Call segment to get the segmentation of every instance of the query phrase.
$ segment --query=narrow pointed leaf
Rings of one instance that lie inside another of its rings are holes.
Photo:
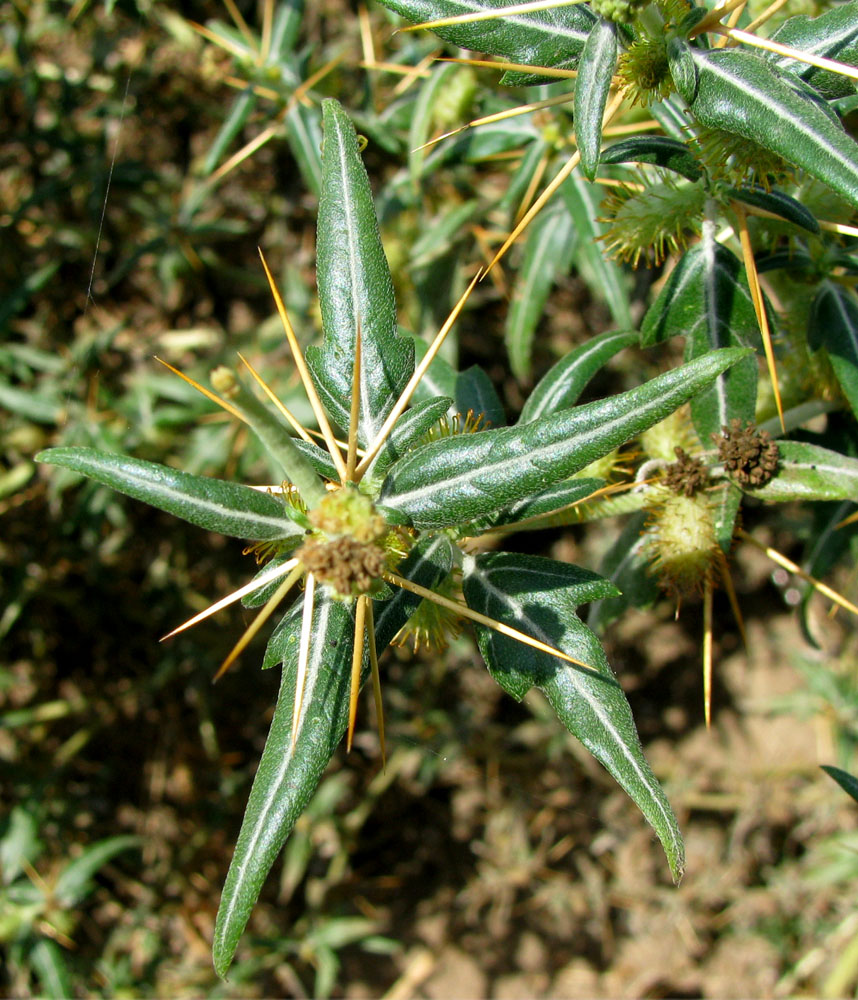
[[[415,583],[429,589],[436,587],[452,570],[454,553],[452,542],[444,535],[422,537],[397,569],[397,573]],[[387,647],[421,602],[419,596],[400,588],[394,588],[394,597],[384,602],[374,601],[375,638],[379,653]]]
[[[528,231],[525,242],[523,260],[514,286],[504,334],[512,372],[520,380],[530,375],[533,339],[551,290],[559,274],[567,274],[577,242],[577,234],[569,214],[559,202],[539,215]]]
[[[37,994],[51,1000],[63,1000],[74,995],[72,980],[66,961],[64,951],[55,941],[45,937],[39,937],[27,955],[27,959],[38,979],[41,988]]]
[[[747,52],[727,49],[705,51],[692,49],[698,80],[696,94],[682,94],[688,100],[693,114],[703,125],[736,133],[782,156],[786,161],[802,168],[831,187],[854,205],[858,205],[858,144],[811,102],[803,98],[762,59]]]
[[[294,50],[298,42],[304,10],[304,0],[287,0],[278,4],[273,21],[267,65],[275,65],[286,62],[288,57]]]
[[[715,240],[711,227],[705,226],[701,241],[684,254],[668,278],[660,294],[646,314],[641,329],[641,341],[645,347],[678,334],[686,336],[686,359],[703,356],[714,348],[755,345],[759,338],[756,316],[741,263],[732,253]],[[700,439],[708,448],[710,434],[716,433],[734,417],[745,421],[754,419],[758,362],[751,354],[716,380],[692,402],[692,417]]]
[[[504,525],[514,525],[525,520],[550,514],[583,500],[605,485],[605,480],[593,478],[570,479],[532,495],[517,503],[505,508],[491,517],[480,521],[476,527],[481,531],[487,531]]]
[[[286,516],[282,502],[268,494],[242,485],[211,478],[193,475],[158,464],[82,447],[60,447],[41,452],[36,456],[39,461],[64,467],[208,530],[249,540],[271,540],[301,535],[301,528]]]
[[[227,150],[246,123],[255,108],[258,98],[252,87],[248,86],[235,100],[229,113],[208,151],[201,172],[203,176],[207,176],[213,172],[220,163]]]
[[[746,351],[735,349],[718,350],[618,396],[552,414],[526,424],[439,440],[416,449],[390,469],[379,500],[391,514],[398,514],[403,521],[422,528],[443,528],[489,515],[533,492],[560,482],[659,421],[706,386],[723,371],[746,356]]]
[[[858,0],[851,0],[851,2],[841,3],[813,18],[803,15],[794,16],[783,23],[771,36],[772,40],[809,54],[834,59],[842,58],[844,51],[855,47],[858,42]],[[817,68],[805,63],[777,53],[766,52],[764,56],[780,70],[808,78],[818,72]]]
[[[713,508],[713,516],[716,537],[723,552],[728,555],[731,550],[735,528],[742,500],[742,491],[732,483],[728,482],[712,496],[710,501]]]
[[[571,351],[551,368],[538,383],[524,404],[518,423],[523,424],[560,410],[574,406],[583,390],[595,374],[619,351],[638,342],[639,336],[636,331],[610,331],[594,337]]]
[[[295,557],[292,551],[276,556],[266,563],[255,575],[252,582],[258,583],[258,589],[252,590],[241,600],[242,607],[251,608],[262,607],[274,594],[285,578],[283,574],[278,572],[279,567]],[[303,535],[296,539],[296,544],[302,539]]]
[[[509,176],[504,193],[497,205],[497,210],[513,215],[524,198],[542,161],[547,158],[550,152],[550,143],[539,133],[525,146],[521,160]]]
[[[676,87],[677,92],[681,94],[687,103],[691,104],[696,96],[699,81],[691,47],[685,39],[679,36],[675,36],[668,39],[667,51],[670,73]]]
[[[85,896],[92,883],[92,879],[103,866],[124,850],[141,847],[143,843],[142,838],[134,835],[122,835],[103,840],[89,846],[63,869],[57,878],[53,894],[58,903],[70,909],[76,906]]]
[[[687,139],[688,127],[688,114],[684,103],[678,95],[674,95],[664,100],[653,104],[650,109],[652,115],[659,123],[666,134],[675,139],[683,142]]]
[[[777,473],[773,479],[763,487],[745,490],[748,494],[764,500],[782,502],[792,500],[854,500],[858,495],[858,460],[810,443],[794,441],[777,441],[780,457]]]
[[[269,871],[299,815],[305,807],[346,728],[354,625],[353,615],[344,603],[329,598],[323,588],[317,588],[313,619],[313,638],[297,731],[293,745],[291,730],[301,621],[300,602],[288,615],[288,641],[284,643],[284,665],[280,691],[266,745],[256,774],[231,865],[225,883],[214,931],[213,951],[215,971],[224,978],[253,907]]]
[[[597,220],[603,213],[601,207],[604,193],[600,186],[588,182],[579,174],[573,172],[560,188],[561,196],[573,220],[579,239],[576,260],[583,276],[594,293],[606,302],[618,327],[629,329],[634,326],[630,313],[628,292],[621,266],[615,261],[606,259],[601,249],[600,238],[605,230],[605,225]]]
[[[450,83],[461,73],[462,67],[452,62],[435,66],[431,76],[421,84],[418,96],[412,111],[408,136],[408,164],[410,177],[415,191],[419,190],[419,184],[428,150],[423,145],[430,139],[435,120],[437,105],[445,90],[449,90]]]
[[[858,300],[853,292],[841,285],[830,281],[822,283],[813,303],[809,324],[808,343],[813,350],[824,348],[843,392],[854,414],[858,417]]]
[[[542,691],[566,728],[577,737],[634,800],[661,840],[674,878],[678,881],[684,869],[684,850],[677,821],[663,791],[645,759],[626,697],[610,668],[598,639],[574,613],[580,603],[618,594],[613,584],[584,569],[544,558],[508,553],[494,553],[466,560],[463,588],[469,607],[524,632],[588,664],[590,669],[579,667],[517,642],[484,626],[476,625],[479,646],[493,678],[519,701],[532,686]]]
[[[699,180],[703,172],[701,166],[689,149],[686,143],[668,136],[652,135],[654,136],[637,136],[614,143],[601,152],[600,162],[604,164],[635,162],[650,164],[676,172],[692,181]]]
[[[801,563],[803,569],[818,580],[825,578],[839,561],[851,561],[852,566],[858,563],[858,522],[840,526],[842,522],[855,513],[858,508],[854,501],[843,501],[838,503],[827,504],[819,503],[813,505],[811,511],[813,518],[808,541]],[[804,581],[799,585],[803,596],[799,606],[799,618],[803,635],[807,642],[817,649],[824,648],[809,615],[812,597],[817,592],[809,581]]]
[[[299,168],[302,179],[308,190],[318,198],[321,192],[322,163],[321,159],[322,133],[319,120],[319,112],[317,107],[307,108],[300,102],[296,102],[286,115],[285,124],[286,137],[293,156]]]
[[[778,216],[814,234],[818,234],[820,230],[819,223],[810,211],[798,201],[782,192],[775,190],[770,190],[757,186],[739,188],[730,188],[727,192],[730,196],[746,204],[762,209]]]
[[[283,476],[297,487],[302,498],[309,508],[315,507],[325,496],[324,484],[316,471],[312,461],[308,461],[302,449],[296,447],[291,433],[282,417],[271,410],[242,384],[237,382],[232,403],[243,416],[262,443],[275,464],[274,469],[275,473]]]
[[[451,416],[457,413],[466,414],[470,409],[475,415],[484,414],[484,424],[496,427],[506,423],[503,405],[489,377],[483,369],[476,365],[459,372],[442,356],[436,355],[414,394],[414,401],[426,402],[442,396],[450,397],[453,401],[447,412]],[[422,360],[428,346],[422,339],[414,338],[417,361]]]
[[[352,381],[352,362],[357,328],[361,330],[362,359],[360,385],[359,440],[363,445],[374,438],[414,370],[413,342],[398,335],[392,279],[381,243],[369,181],[359,153],[357,136],[350,120],[336,100],[326,99],[323,103],[323,126],[324,132],[322,190],[318,216],[317,273],[324,334],[323,346],[307,348],[307,359],[326,409],[341,427],[348,428]]]
[[[841,788],[858,803],[858,778],[851,774],[837,767],[830,765],[820,765],[822,769],[834,780],[839,784]]]
[[[291,442],[293,446],[309,463],[317,474],[330,481],[338,481],[339,473],[329,452],[314,443],[308,442],[295,436]]]
[[[594,180],[600,157],[602,130],[602,120],[617,60],[618,51],[617,26],[611,21],[600,19],[592,29],[580,57],[575,89],[574,106],[575,137],[581,156],[581,170],[590,181]]]
[[[511,62],[556,68],[569,68],[574,66],[583,48],[590,30],[596,19],[587,6],[581,5],[516,14],[494,19],[445,26],[434,29],[438,36],[455,45],[501,57]],[[512,5],[506,0],[380,0],[383,5],[416,24],[447,17],[497,10]],[[520,79],[514,85],[523,85]]]
[[[469,411],[476,416],[483,415],[483,426],[499,427],[506,423],[504,407],[486,371],[477,364],[457,373],[455,385],[455,404],[457,412],[466,416]]]
[[[405,412],[397,422],[382,448],[368,469],[365,478],[369,481],[380,479],[389,467],[400,458],[424,436],[433,426],[437,425],[442,416],[446,413],[453,401],[448,397],[443,396],[419,403]]]

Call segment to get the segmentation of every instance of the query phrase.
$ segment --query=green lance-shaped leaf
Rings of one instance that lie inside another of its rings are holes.
[[[409,173],[415,192],[419,191],[419,184],[427,154],[426,143],[431,137],[431,132],[435,124],[438,103],[445,91],[449,91],[451,82],[461,73],[461,67],[453,63],[437,65],[431,75],[420,87],[417,99],[412,110],[408,136],[409,153],[408,158]]]
[[[741,490],[732,483],[727,482],[723,489],[715,490],[710,497],[716,538],[723,552],[728,555],[732,548],[734,532],[743,497]]]
[[[750,186],[739,188],[729,188],[726,192],[729,196],[754,207],[759,208],[778,216],[814,234],[818,234],[820,230],[819,223],[811,212],[797,200],[782,192],[775,190],[767,190],[759,186]]]
[[[518,701],[534,686],[542,691],[563,724],[592,753],[636,803],[661,840],[674,878],[680,879],[684,866],[683,844],[677,821],[662,789],[645,759],[626,697],[611,670],[598,639],[575,614],[578,604],[619,594],[613,584],[591,572],[571,565],[537,557],[507,553],[493,553],[465,560],[463,586],[465,598],[470,608],[511,626],[588,664],[588,670],[537,650],[483,626],[476,626],[480,649],[493,678]]]
[[[785,21],[771,37],[772,40],[812,55],[836,59],[846,50],[854,47],[858,41],[858,0],[842,3],[813,18],[803,15],[792,17]],[[806,78],[817,72],[815,67],[781,54],[765,52],[764,56],[782,71],[791,72]]]
[[[571,263],[571,258],[577,244],[577,233],[569,213],[561,203],[557,202],[539,216],[529,229],[525,244],[523,261],[514,287],[504,334],[512,372],[519,379],[525,378],[530,374],[532,345],[534,336],[552,287],[558,275],[567,273]]]
[[[605,259],[599,242],[607,227],[597,220],[602,214],[601,204],[605,195],[600,186],[590,183],[579,174],[574,172],[560,188],[563,201],[572,218],[579,237],[576,261],[583,276],[594,293],[606,302],[618,327],[628,329],[634,326],[629,307],[629,298],[623,271],[617,261]]]
[[[696,96],[699,81],[691,47],[683,37],[675,35],[667,41],[667,53],[670,72],[677,91],[690,104]]]
[[[397,568],[397,573],[420,586],[430,589],[434,588],[451,572],[454,562],[453,544],[446,535],[423,536]],[[395,588],[392,598],[383,602],[374,600],[374,613],[376,644],[379,651],[387,647],[421,602],[420,597],[404,589]]]
[[[613,164],[631,162],[647,163],[676,172],[692,181],[697,181],[703,174],[702,168],[689,149],[686,143],[672,137],[654,135],[652,136],[637,136],[617,142],[603,150],[600,159],[602,164]]]
[[[773,151],[831,187],[854,205],[858,205],[858,144],[811,101],[804,99],[761,58],[743,51],[722,49],[705,51],[689,48],[697,72],[696,91],[682,92],[694,115],[703,125],[735,133]]]
[[[300,601],[287,615],[288,625],[282,645],[284,664],[280,691],[268,738],[252,788],[232,862],[225,883],[214,931],[213,952],[216,974],[225,977],[243,931],[269,871],[292,828],[307,803],[344,732],[347,723],[354,622],[352,611],[342,602],[329,598],[323,588],[316,588],[308,668],[294,745],[292,738],[292,721],[302,613]]]
[[[600,19],[590,33],[580,58],[574,96],[574,114],[575,136],[581,158],[581,170],[590,181],[594,180],[600,157],[602,130],[602,120],[618,55],[617,25],[611,21]]]
[[[455,45],[501,57],[511,62],[557,68],[574,67],[596,18],[584,4],[575,6],[519,13],[499,18],[444,26],[434,30],[443,39]],[[499,10],[511,5],[505,0],[380,0],[384,5],[414,23],[420,23],[441,18]]]
[[[808,333],[808,344],[814,351],[824,347],[843,392],[854,414],[858,417],[858,301],[853,291],[831,281],[825,281],[821,285],[812,305]]]
[[[732,253],[715,240],[712,224],[706,223],[699,243],[684,254],[646,315],[641,328],[641,342],[645,347],[678,334],[686,336],[686,360],[702,356],[716,348],[730,346],[751,346],[759,340],[756,316],[741,263]],[[754,418],[757,378],[757,361],[750,354],[692,401],[692,418],[701,440],[708,446],[710,434],[717,433],[735,417],[747,422]]]
[[[256,585],[257,589],[250,590],[241,600],[242,606],[246,608],[262,607],[274,594],[283,582],[285,575],[280,571],[280,567],[288,561],[294,558],[292,551],[280,553],[269,560],[254,576],[250,582]],[[302,540],[295,538],[295,546]]]
[[[454,396],[457,412],[466,415],[470,411],[476,416],[483,415],[483,427],[490,426],[499,427],[506,423],[504,407],[486,371],[478,365],[473,365],[462,371],[457,373]]]
[[[505,424],[504,407],[488,375],[480,366],[474,365],[460,372],[440,355],[436,355],[417,388],[413,398],[422,403],[440,396],[449,397],[453,400],[447,412],[451,417],[457,413],[467,414],[470,409],[475,415],[483,414],[484,424],[496,427]],[[426,341],[414,337],[417,361],[422,361],[428,348]]]
[[[303,451],[298,448],[281,418],[277,417],[241,383],[229,369],[221,368],[213,374],[221,391],[228,391],[232,404],[239,410],[288,480],[295,485],[308,508],[314,508],[325,496],[325,486],[317,472],[312,458],[306,457]]]
[[[832,765],[821,765],[821,768],[834,780],[838,783],[845,792],[846,792],[858,803],[858,778],[851,774],[839,768]]]
[[[444,528],[491,514],[567,478],[661,420],[747,354],[744,350],[731,348],[717,351],[662,375],[637,388],[608,399],[551,414],[527,424],[438,440],[415,450],[391,467],[379,498],[390,517],[396,517],[419,528]]]
[[[71,975],[66,963],[65,952],[55,941],[44,937],[37,940],[27,955],[27,959],[38,979],[41,988],[37,993],[49,1000],[63,1000],[74,995]]]
[[[532,526],[536,529],[545,526],[542,518],[579,502],[606,485],[604,480],[595,478],[575,478],[564,481],[528,497],[502,510],[488,518],[482,519],[469,529],[469,533],[477,534],[503,526],[517,525],[521,522],[536,518],[541,519]]]
[[[201,172],[203,177],[207,177],[217,168],[230,145],[244,126],[255,108],[258,98],[257,94],[252,86],[248,85],[246,89],[236,97],[228,115],[208,151]]]
[[[93,889],[92,879],[102,867],[120,853],[128,849],[142,847],[143,839],[133,835],[123,835],[105,839],[89,846],[63,869],[57,878],[53,893],[54,899],[64,907],[73,908],[87,895],[88,890]]]
[[[293,537],[302,533],[302,529],[288,518],[282,503],[269,494],[242,485],[211,478],[193,475],[158,464],[84,447],[60,447],[41,452],[35,457],[40,461],[70,469],[127,495],[182,518],[204,529],[248,540],[270,540]]]
[[[826,577],[837,562],[848,559],[853,566],[858,560],[858,523],[854,522],[847,525],[841,523],[857,511],[856,502],[842,501],[835,503],[814,503],[811,508],[813,520],[810,526],[808,542],[802,555],[801,565],[803,569],[818,580]],[[806,641],[815,648],[822,648],[810,615],[811,600],[817,590],[806,580],[800,587],[802,595],[798,610],[802,633]]]
[[[321,156],[322,136],[319,119],[319,109],[315,106],[307,108],[299,101],[294,104],[287,114],[284,123],[287,141],[295,161],[298,165],[302,179],[308,190],[318,197],[321,193],[320,180],[323,172]]]
[[[636,331],[609,331],[592,338],[585,343],[575,348],[553,365],[538,383],[524,404],[518,423],[523,424],[560,410],[574,406],[583,390],[595,374],[619,351],[638,342],[639,337]]]
[[[858,495],[858,460],[810,443],[778,440],[777,444],[780,456],[776,474],[765,486],[744,490],[750,495],[764,500],[782,502],[796,500],[854,500]]]
[[[363,443],[373,440],[414,370],[414,350],[411,340],[398,336],[392,279],[381,243],[369,180],[359,154],[357,135],[350,120],[336,100],[326,99],[323,103],[323,127],[324,133],[322,189],[318,218],[317,259],[318,285],[324,332],[323,346],[307,348],[307,359],[326,409],[341,427],[348,428],[352,387],[354,353],[357,329],[361,331],[360,407],[357,439]]]
[[[381,479],[386,470],[420,440],[430,429],[436,425],[454,401],[448,397],[441,396],[421,402],[408,409],[397,422],[381,450],[370,465],[364,478],[364,482],[370,483]]]

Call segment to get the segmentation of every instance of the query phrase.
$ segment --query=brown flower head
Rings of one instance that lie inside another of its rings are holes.
[[[739,418],[733,418],[729,427],[722,426],[722,435],[713,434],[712,439],[717,445],[719,458],[727,471],[739,486],[757,488],[769,482],[775,474],[779,458],[779,449],[767,431],[758,431],[750,422],[743,428]]]

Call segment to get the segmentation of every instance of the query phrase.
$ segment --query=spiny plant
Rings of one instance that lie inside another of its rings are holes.
[[[413,23],[402,30],[431,29],[448,43],[493,56],[493,60],[454,60],[499,68],[502,86],[539,87],[535,100],[481,117],[437,138],[447,159],[480,126],[507,130],[507,149],[518,137],[523,156],[509,183],[520,199],[515,224],[491,262],[496,263],[557,196],[557,207],[527,234],[519,287],[529,293],[510,313],[507,336],[511,367],[520,378],[530,375],[533,337],[556,271],[574,259],[595,277],[596,292],[607,301],[618,325],[630,325],[627,284],[616,267],[606,266],[592,240],[600,240],[611,256],[635,265],[684,255],[701,237],[709,243],[708,263],[698,260],[698,276],[726,302],[740,283],[747,282],[771,377],[776,409],[783,416],[774,342],[779,334],[790,342],[781,359],[798,349],[814,364],[818,392],[843,399],[858,414],[858,308],[854,293],[856,227],[847,223],[858,207],[858,145],[843,123],[858,105],[858,1],[818,6],[819,16],[790,17],[768,37],[762,37],[779,4],[750,21],[742,2],[698,6],[684,0],[621,0],[510,2],[506,0],[380,0],[385,6]],[[758,278],[763,271],[776,283],[778,308],[772,308]],[[743,342],[728,329],[708,332],[714,347]],[[536,115],[554,115],[551,125],[535,129]],[[562,80],[563,94],[544,86]],[[821,355],[831,358],[831,366],[819,365]],[[547,185],[540,178],[556,169]],[[611,191],[603,200],[599,184]],[[717,241],[720,260],[711,253]]]
[[[732,597],[726,561],[737,538],[757,544],[739,525],[743,499],[812,502],[814,522],[803,568],[766,546],[769,557],[818,588],[816,577],[854,547],[854,499],[858,494],[858,303],[855,293],[858,186],[858,144],[843,124],[858,105],[858,2],[817,6],[818,16],[790,17],[764,38],[776,4],[750,22],[742,4],[696,6],[681,0],[511,3],[506,0],[382,0],[385,6],[413,23],[402,30],[429,29],[451,44],[489,54],[493,60],[453,59],[503,70],[500,84],[539,88],[533,100],[483,116],[435,139],[437,156],[451,157],[482,129],[504,130],[508,150],[518,136],[523,154],[509,181],[519,203],[515,223],[492,260],[495,265],[521,235],[524,243],[506,334],[511,369],[521,378],[529,378],[534,335],[556,275],[574,262],[609,306],[620,329],[599,336],[557,362],[555,376],[638,342],[644,347],[682,335],[687,361],[728,345],[749,347],[766,359],[770,380],[759,385],[756,359],[749,356],[692,401],[689,411],[642,442],[645,461],[634,474],[637,488],[531,522],[533,528],[636,511],[605,562],[605,570],[624,592],[622,598],[600,602],[588,621],[602,626],[631,604],[652,603],[656,575],[679,602],[686,593],[703,594],[709,655],[713,585],[721,579]],[[724,428],[745,429],[757,420],[779,439],[776,479],[768,485],[737,477],[711,444]],[[635,333],[629,316],[628,281],[615,262],[661,264],[670,256],[674,265]],[[802,425],[825,414],[828,426],[811,434]],[[711,663],[705,654],[707,693]]]
[[[486,666],[500,686],[519,700],[533,686],[542,690],[563,724],[576,735],[633,798],[660,838],[675,878],[683,871],[683,846],[674,814],[644,758],[627,701],[595,636],[575,615],[578,605],[617,594],[616,587],[589,570],[557,561],[509,552],[474,553],[469,540],[593,495],[604,483],[577,473],[665,417],[747,355],[742,349],[717,350],[624,393],[582,406],[570,406],[562,384],[542,388],[539,410],[514,426],[486,428],[466,419],[458,424],[465,433],[430,433],[453,405],[451,397],[430,397],[408,405],[465,301],[467,292],[415,367],[415,340],[397,331],[392,285],[356,133],[342,108],[332,98],[323,103],[324,140],[317,250],[324,341],[302,353],[269,273],[277,307],[326,447],[320,447],[247,364],[277,412],[267,407],[234,371],[218,368],[201,391],[256,432],[282,475],[281,484],[257,489],[89,448],[61,447],[40,453],[40,460],[72,470],[203,527],[248,540],[264,565],[250,583],[184,623],[181,630],[237,599],[262,610],[221,667],[225,671],[300,579],[304,590],[273,629],[263,659],[263,669],[283,663],[280,694],[222,897],[214,938],[215,969],[225,975],[266,875],[346,729],[351,743],[359,688],[371,677],[383,746],[377,650],[389,644],[404,627],[420,628],[424,600],[450,617],[472,621]],[[468,395],[465,374],[455,396]]]

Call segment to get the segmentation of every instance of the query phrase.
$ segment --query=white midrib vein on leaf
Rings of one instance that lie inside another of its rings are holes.
[[[490,582],[488,574],[477,567],[475,558],[466,555],[462,565],[466,576],[476,576],[485,590],[503,605],[509,608],[519,626],[526,622],[529,633],[548,645],[556,645],[556,638],[546,634],[539,624],[527,616],[523,606],[506,592],[497,588]],[[653,787],[651,777],[641,770],[639,762],[630,754],[622,737],[618,732],[598,701],[585,694],[588,705],[604,727],[614,739],[615,745],[621,748],[621,752],[643,785],[650,790],[652,798],[664,818],[667,828],[672,830],[675,820],[671,813],[663,807],[660,787],[657,782]],[[528,570],[519,566],[518,570],[522,575]],[[576,669],[564,664],[570,670]]]
[[[581,41],[586,38],[587,31],[577,30],[562,24],[560,20],[554,20],[550,23],[536,19],[534,15],[536,11],[529,14],[517,14],[504,16],[502,21],[506,24],[517,24],[531,31],[543,33],[553,38],[559,36]],[[450,7],[470,13],[481,13],[485,11],[503,9],[495,5],[487,3],[473,2],[466,0],[446,0]],[[551,10],[538,12],[550,14]],[[475,26],[481,22],[473,22]]]
[[[534,414],[528,416],[527,424],[543,416],[546,410],[550,413],[556,410],[555,401],[565,393],[567,385],[565,379],[560,379],[544,398]],[[593,342],[589,343],[586,350],[576,357],[576,367],[586,365],[591,355],[604,349],[606,344],[606,338],[595,342],[599,338],[593,338]],[[619,331],[615,334],[617,338],[627,336],[627,331]],[[524,422],[517,426],[525,426]]]
[[[801,51],[813,55],[819,55],[828,56],[842,48],[856,37],[856,23],[844,23],[838,33],[826,33],[808,44],[806,39],[802,40],[802,47]],[[795,72],[793,68],[797,61],[789,57],[781,55],[771,61],[779,69],[786,72]],[[801,77],[811,68],[799,62],[798,66],[802,66],[802,72],[795,74]],[[847,8],[850,4],[842,4],[843,8]],[[775,36],[772,41],[780,41]]]
[[[412,500],[418,500],[430,495],[439,496],[439,490],[445,491],[441,496],[441,503],[448,492],[462,484],[469,484],[475,489],[482,489],[475,480],[476,475],[494,470],[501,466],[508,478],[518,476],[522,467],[527,471],[531,466],[536,470],[535,462],[544,455],[551,456],[556,455],[559,441],[553,440],[548,444],[525,452],[521,454],[492,461],[491,457],[476,469],[471,469],[439,481],[433,481],[426,485],[416,487],[406,492],[396,492],[387,498],[381,497],[381,503],[388,503],[398,509],[409,504]],[[612,420],[607,420],[599,424],[599,437],[607,436],[614,427],[623,423],[628,419],[628,414],[623,412]],[[637,414],[661,405],[661,399],[654,399],[638,407]],[[553,480],[544,484],[546,489],[570,473],[565,470],[554,478],[554,472],[550,473]],[[533,425],[529,423],[515,429],[524,431]],[[499,501],[499,507],[505,506],[509,501]]]
[[[370,317],[360,317],[359,312],[359,278],[358,271],[359,253],[357,245],[358,231],[357,222],[353,211],[351,198],[346,194],[342,199],[346,222],[347,245],[355,337],[359,325],[367,326]],[[361,420],[365,436],[369,441],[375,438],[378,428],[374,420],[371,370],[374,366],[369,363],[368,352],[364,350],[364,358],[360,373],[360,398]],[[337,147],[339,155],[340,179],[339,190],[346,193],[351,190],[345,143],[339,143]],[[370,346],[371,338],[367,337],[365,346]]]
[[[324,652],[324,643],[311,643],[309,654],[308,666],[301,706],[294,740],[288,740],[274,779],[267,782],[267,788],[279,791],[285,776],[297,753],[306,751],[299,744],[309,709],[313,702],[314,689],[323,672],[321,659]],[[242,858],[233,881],[239,886],[244,885],[247,870],[256,855],[259,843],[269,826],[269,818],[279,802],[279,795],[268,793],[263,809],[258,814],[247,845],[242,852]],[[317,600],[314,611],[314,631],[318,634],[326,634],[328,617],[334,605],[330,599]],[[221,922],[223,927],[230,927],[233,912],[238,905],[240,893],[234,892],[226,903]]]
[[[702,233],[702,241],[705,265],[704,270],[704,301],[709,343],[713,347],[729,346],[729,333],[719,315],[717,305],[719,301],[717,283],[718,266],[716,253],[717,245],[714,232],[715,225],[712,220],[706,219],[703,224]],[[726,378],[722,375],[714,380],[713,389],[717,396],[718,416],[718,426],[727,425],[729,421],[729,408],[726,390]],[[727,333],[726,343],[722,343],[722,334]]]
[[[738,75],[721,67],[717,59],[706,58],[694,52],[695,59],[721,83],[726,84],[726,93],[731,88],[740,88],[743,94],[749,97],[760,107],[764,108],[770,116],[772,109],[772,94],[766,89],[758,90],[745,73]],[[839,153],[827,148],[826,138],[805,123],[804,119],[790,114],[788,109],[776,103],[777,117],[786,120],[794,131],[811,140],[819,157],[826,155],[841,167],[849,167]],[[815,109],[832,128],[836,130],[834,123],[829,121],[822,111]],[[803,100],[799,95],[795,94],[796,100]],[[768,65],[764,64],[769,72],[773,72]],[[856,169],[853,165],[851,173],[855,173]],[[808,110],[813,106],[808,103]],[[842,137],[847,138],[845,131]],[[785,87],[790,86],[784,82]]]
[[[792,460],[787,457],[784,466],[783,471],[797,470],[805,470],[819,474],[824,476],[828,474],[834,477],[840,477],[844,476],[849,478],[858,480],[858,472],[853,468],[835,465],[829,465],[814,461],[806,462]]]
[[[282,528],[287,526],[292,528],[292,532],[286,532],[282,537],[301,532],[298,528],[284,516],[281,518],[253,512],[248,513],[193,495],[189,500],[189,495],[181,489],[176,489],[158,481],[158,491],[162,496],[178,501],[185,505],[217,514],[222,517],[227,515],[239,523],[250,527],[265,524]],[[128,481],[145,487],[148,495],[152,495],[152,480],[123,468],[123,477]],[[253,537],[252,530],[246,537]]]

